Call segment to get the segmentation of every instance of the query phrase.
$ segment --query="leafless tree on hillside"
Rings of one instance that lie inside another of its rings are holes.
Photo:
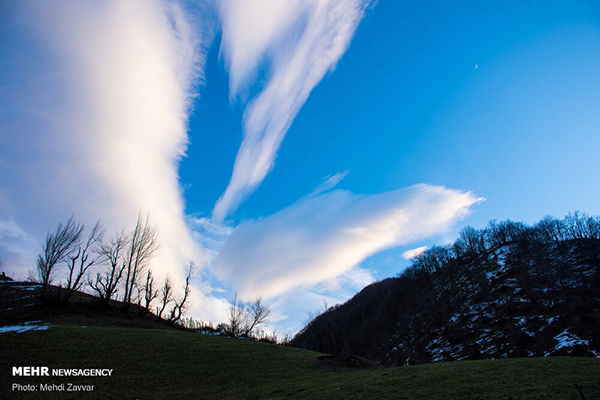
[[[248,336],[252,333],[254,329],[265,322],[270,314],[270,308],[263,303],[261,297],[257,297],[256,300],[248,305],[247,310],[248,317],[249,317],[244,330],[243,335]]]
[[[158,317],[162,319],[162,314],[168,305],[173,299],[173,291],[172,284],[169,277],[167,276],[161,289],[160,293],[161,303],[161,307],[158,311]]]
[[[245,308],[243,304],[239,300],[237,296],[237,291],[235,291],[233,299],[230,306],[229,319],[229,323],[226,328],[229,335],[236,337],[240,335],[242,331],[244,323],[245,313]]]
[[[132,294],[134,289],[138,283],[139,276],[143,273],[153,255],[158,249],[158,234],[154,227],[150,226],[148,216],[143,220],[141,213],[138,217],[137,222],[129,242],[129,248],[127,252],[125,264],[126,268],[125,291],[123,299],[124,303],[131,303]]]
[[[251,335],[254,330],[260,325],[266,322],[267,319],[270,314],[270,308],[263,303],[261,297],[257,297],[255,301],[249,304],[245,304],[238,299],[237,293],[236,291],[230,306],[229,323],[225,325],[225,333],[235,337]]]
[[[63,295],[62,301],[67,302],[75,291],[79,290],[84,281],[82,279],[90,268],[97,262],[99,258],[96,247],[104,235],[104,231],[99,221],[97,221],[91,230],[86,241],[78,247],[76,253],[75,251],[67,257],[68,259],[67,265],[68,273],[67,283],[63,286],[66,289]]]
[[[47,234],[43,247],[42,254],[38,255],[36,265],[38,281],[43,285],[44,291],[51,282],[56,266],[67,259],[78,245],[83,229],[83,225],[75,221],[72,215],[63,226],[61,222],[55,232]]]
[[[151,270],[148,270],[145,284],[144,289],[144,302],[145,300],[144,309],[149,312],[152,301],[158,297],[159,292],[153,288],[154,278],[152,274]]]
[[[558,245],[566,236],[566,229],[564,221],[562,221],[550,216],[545,216],[542,220],[538,222],[535,226],[536,231],[540,237],[542,241],[550,242],[551,241]]]
[[[117,287],[125,268],[125,262],[123,252],[128,244],[128,238],[124,231],[120,231],[109,243],[101,243],[99,253],[102,260],[108,264],[108,270],[102,273],[97,273],[95,279],[88,281],[89,286],[106,302],[110,301],[112,297],[117,291]]]
[[[578,211],[576,211],[567,215],[564,219],[564,224],[566,228],[568,236],[572,239],[596,239],[600,238],[600,217],[590,217],[585,214]]]
[[[171,311],[169,321],[172,322],[177,322],[182,316],[186,309],[186,304],[188,300],[190,292],[190,280],[193,269],[193,264],[190,264],[187,271],[183,297],[179,301],[175,301],[175,305]]]

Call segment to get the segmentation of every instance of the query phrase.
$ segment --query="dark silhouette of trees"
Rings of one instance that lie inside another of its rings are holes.
[[[128,244],[128,238],[124,231],[117,234],[107,243],[101,243],[99,251],[101,261],[107,264],[108,268],[106,271],[97,273],[95,279],[88,281],[89,286],[93,289],[104,302],[108,303],[117,292],[119,283],[126,265],[123,253]]]
[[[84,227],[83,225],[75,221],[72,215],[63,226],[61,222],[54,233],[48,233],[44,242],[42,252],[38,257],[36,263],[37,277],[40,283],[43,285],[44,291],[51,282],[57,265],[66,260],[71,254],[77,246]]]
[[[451,246],[433,246],[414,259],[411,265],[395,278],[387,279],[368,286],[346,303],[325,311],[310,321],[292,341],[293,345],[328,353],[349,353],[380,360],[389,364],[412,364],[445,359],[495,357],[554,354],[592,354],[583,345],[573,350],[557,349],[555,335],[565,331],[574,332],[597,351],[600,335],[599,291],[600,243],[600,218],[575,212],[562,219],[546,217],[533,226],[513,221],[491,221],[484,229],[464,228]],[[478,345],[482,337],[497,347]]]
[[[131,304],[134,290],[138,288],[138,282],[140,275],[142,275],[154,253],[158,250],[158,235],[154,227],[149,224],[149,217],[143,218],[141,214],[138,217],[136,225],[130,237],[128,250],[126,254],[125,263],[125,271],[126,273],[124,285],[125,289],[123,302]]]
[[[191,276],[193,272],[193,264],[189,264],[181,297],[176,297],[171,279],[167,276],[160,289],[149,263],[159,247],[157,230],[149,224],[149,217],[139,213],[134,230],[128,234],[123,230],[115,235],[108,241],[104,241],[104,230],[98,220],[84,238],[85,227],[71,216],[64,224],[59,224],[55,232],[48,233],[36,262],[36,276],[30,279],[39,281],[42,285],[41,298],[45,301],[68,303],[85,283],[104,305],[110,305],[112,300],[117,300],[117,293],[123,289],[121,305],[124,311],[136,311],[142,314],[152,314],[153,302],[160,300],[155,316],[161,319],[172,324],[180,324],[189,305],[191,292]],[[63,264],[65,268],[60,269],[61,283],[56,286],[51,285],[52,280],[58,275],[58,267]],[[260,312],[256,325],[262,322]]]
[[[233,299],[230,306],[229,317],[229,323],[225,325],[224,329],[226,334],[230,336],[237,337],[241,334],[244,321],[244,305],[239,301],[236,290]]]
[[[184,293],[181,299],[178,301],[175,300],[174,306],[170,313],[169,321],[173,323],[179,321],[183,313],[186,309],[186,304],[188,300],[190,292],[190,280],[193,269],[193,264],[190,264],[187,271],[184,290]]]
[[[565,219],[565,223],[568,234],[572,239],[600,239],[600,218],[587,216],[588,215],[576,211],[575,213],[568,215]]]
[[[147,313],[150,309],[152,301],[158,297],[158,290],[153,289],[154,278],[151,270],[148,270],[146,279],[144,287],[144,308]]]
[[[481,231],[475,229],[469,226],[468,226],[460,232],[459,237],[455,242],[453,246],[455,253],[471,257],[477,257],[486,247],[486,239],[485,230]]]
[[[162,314],[170,302],[171,303],[173,300],[173,286],[168,275],[165,279],[160,291],[161,306],[158,312],[158,317],[162,319]]]
[[[244,328],[243,336],[250,336],[254,329],[265,322],[270,314],[270,308],[263,303],[261,297],[257,297],[255,301],[251,303],[247,306],[247,310],[248,320]]]
[[[98,220],[91,230],[85,243],[78,243],[77,250],[67,256],[68,260],[67,264],[68,276],[62,296],[62,301],[67,302],[76,290],[77,292],[84,283],[83,279],[89,268],[93,266],[99,259],[98,253],[96,247],[103,237],[104,231]]]
[[[253,302],[246,304],[239,300],[236,291],[230,306],[229,319],[228,324],[222,324],[221,327],[224,333],[232,337],[248,336],[252,335],[255,329],[266,322],[268,317],[270,314],[270,308],[264,304],[261,297],[257,297]]]
[[[553,242],[557,244],[566,238],[566,230],[565,223],[562,221],[554,218],[550,216],[546,216],[534,226],[540,240],[544,242]]]
[[[449,247],[434,246],[422,253],[413,260],[413,265],[420,270],[427,274],[431,274],[439,270],[451,259],[452,255]]]
[[[513,243],[526,238],[527,234],[529,228],[524,224],[520,222],[515,222],[509,220],[498,223],[491,220],[486,230],[488,239],[487,243],[492,248],[497,248],[510,243]]]

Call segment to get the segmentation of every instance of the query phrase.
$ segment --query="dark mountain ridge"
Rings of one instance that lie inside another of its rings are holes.
[[[410,267],[399,276],[369,285],[345,304],[331,308],[311,321],[292,341],[292,345],[327,353],[354,354],[379,361],[388,365],[405,365],[441,361],[471,359],[571,355],[600,357],[600,219],[575,213],[562,220],[547,218],[533,226],[508,221],[500,223],[491,222],[487,228],[480,230],[466,228],[452,246],[431,248],[415,259]]]

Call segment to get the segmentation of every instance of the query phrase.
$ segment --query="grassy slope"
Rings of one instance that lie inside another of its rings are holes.
[[[580,399],[574,384],[582,386],[586,400],[600,399],[600,360],[580,358],[517,359],[507,360],[454,362],[406,367],[351,371],[332,371],[319,367],[319,353],[255,342],[202,335],[178,330],[105,327],[63,326],[41,331],[0,335],[0,398],[96,398],[245,399],[290,399],[418,399]],[[40,393],[19,395],[8,392],[12,383],[51,383],[55,378],[23,377],[13,378],[10,371],[13,365],[46,365],[52,368],[115,368],[111,378],[58,378],[55,382],[91,383],[97,386],[95,392],[82,394],[53,393],[45,397]]]

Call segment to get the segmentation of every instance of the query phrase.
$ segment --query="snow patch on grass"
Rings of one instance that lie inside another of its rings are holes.
[[[50,326],[38,323],[42,321],[37,321],[32,321],[26,322],[21,325],[14,325],[4,326],[0,327],[0,333],[21,333],[32,330],[47,330]]]

